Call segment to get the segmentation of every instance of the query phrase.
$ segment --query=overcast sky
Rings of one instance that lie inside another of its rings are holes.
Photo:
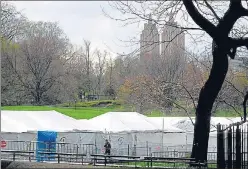
[[[115,53],[128,53],[133,51],[140,46],[125,47],[129,44],[119,41],[122,40],[127,41],[134,37],[138,39],[143,28],[143,24],[139,25],[135,24],[123,27],[120,22],[117,22],[104,16],[102,9],[103,8],[112,16],[119,18],[122,17],[118,11],[111,9],[107,1],[39,1],[14,1],[10,2],[15,5],[18,11],[22,11],[25,16],[31,20],[36,21],[48,21],[57,22],[67,35],[73,44],[79,45],[83,45],[83,39],[90,40],[92,43],[93,48],[98,48],[102,50],[106,49],[111,52],[112,52],[115,57]],[[186,48],[189,50],[194,51],[205,48],[193,45],[192,46],[186,35]]]
[[[127,52],[133,50],[129,48],[125,48],[123,42],[120,42],[119,39],[123,40],[127,40],[131,37],[135,36],[139,36],[141,29],[137,25],[133,25],[126,27],[122,27],[119,23],[104,16],[102,11],[102,7],[109,11],[112,14],[117,14],[115,11],[111,10],[109,6],[107,1],[96,1],[92,2],[88,1],[72,1],[74,2],[64,1],[45,2],[39,1],[17,1],[12,3],[16,6],[17,10],[21,10],[30,20],[39,21],[54,21],[58,22],[60,26],[68,36],[73,44],[81,45],[84,39],[91,40],[93,47],[97,47],[101,49],[107,49],[111,51],[120,53]],[[136,47],[132,47],[133,49]]]

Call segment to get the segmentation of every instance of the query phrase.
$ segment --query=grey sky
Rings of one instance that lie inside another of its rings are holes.
[[[139,38],[143,25],[139,25],[135,24],[124,27],[120,23],[110,19],[104,16],[101,7],[103,7],[107,12],[113,16],[121,18],[120,13],[112,9],[109,5],[107,1],[41,1],[16,1],[12,3],[16,6],[17,10],[21,10],[30,20],[38,21],[40,20],[45,21],[49,21],[58,22],[60,26],[64,31],[70,39],[72,43],[77,45],[81,45],[84,39],[92,41],[93,48],[106,49],[114,53],[124,53],[130,52],[138,48],[138,46],[124,47],[126,44],[118,40],[129,40],[134,37]],[[186,45],[188,48],[191,47],[195,50],[195,46],[189,45],[186,36]]]
[[[88,1],[73,1],[75,2],[63,1],[46,2],[38,1],[18,1],[14,2],[10,2],[15,5],[17,9],[22,11],[30,20],[39,21],[37,20],[48,21],[54,21],[58,22],[61,27],[68,36],[73,44],[81,45],[84,39],[92,41],[93,47],[97,47],[101,49],[107,49],[111,51],[121,53],[133,50],[129,48],[129,49],[122,47],[124,44],[117,39],[127,40],[128,38],[136,35],[139,36],[140,28],[134,25],[126,27],[122,27],[119,23],[104,16],[102,12],[101,7],[109,9],[108,2],[104,1],[96,1],[92,2]],[[115,11],[111,10],[112,14]]]

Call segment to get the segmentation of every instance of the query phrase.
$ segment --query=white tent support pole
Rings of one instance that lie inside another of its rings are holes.
[[[95,133],[95,140],[94,141],[95,145],[94,149],[95,147],[95,154],[97,154],[97,145],[96,141],[97,133]]]
[[[187,139],[187,131],[186,134],[186,153],[187,151],[187,144],[188,146]]]
[[[161,119],[163,119],[162,124],[162,153],[164,150],[164,144],[163,146],[164,140],[164,118]]]

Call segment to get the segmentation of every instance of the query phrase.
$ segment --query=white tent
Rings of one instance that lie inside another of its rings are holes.
[[[2,115],[1,124],[3,133],[2,134],[3,140],[35,141],[37,136],[36,132],[40,130],[48,130],[57,131],[58,133],[57,142],[64,142],[80,144],[96,144],[97,152],[101,153],[105,139],[108,138],[111,142],[113,149],[113,153],[120,154],[127,154],[127,147],[131,146],[133,152],[135,147],[138,149],[134,151],[139,155],[146,155],[148,146],[151,148],[151,152],[156,151],[160,151],[165,148],[171,147],[165,150],[178,150],[178,147],[183,147],[191,146],[193,138],[193,125],[188,117],[147,117],[136,112],[109,112],[89,120],[77,120],[62,114],[55,111],[2,111]],[[234,118],[212,117],[211,123],[214,127],[219,123],[228,125],[229,123],[240,121],[240,118]],[[209,145],[212,146],[216,146],[216,133],[211,133]]]
[[[163,129],[164,127],[164,131],[167,132],[183,132],[185,131],[180,129],[176,127],[175,128],[175,124],[179,122],[178,121],[189,119],[186,117],[148,117],[148,121],[152,123],[153,125],[157,126],[157,128]]]
[[[110,140],[113,148],[113,150],[118,149],[119,155],[127,153],[127,146],[133,147],[137,146],[137,149],[131,149],[136,152],[129,152],[138,155],[146,155],[148,151],[148,147],[152,148],[149,151],[153,152],[157,150],[158,147],[175,146],[186,145],[186,135],[184,131],[177,128],[169,124],[163,123],[161,119],[159,123],[158,123],[143,115],[136,112],[109,112],[89,120],[91,124],[98,127],[97,129],[101,131],[105,132],[105,137]],[[117,153],[116,151],[112,153]]]
[[[195,117],[191,117],[191,119],[188,117],[148,117],[148,120],[152,123],[158,127],[163,126],[163,122],[165,127],[168,126],[172,127],[171,128],[175,127],[174,128],[182,130],[186,132],[193,132],[194,126],[192,123],[193,122],[194,124],[195,120]],[[240,117],[236,118],[230,117],[212,117],[211,120],[211,130],[216,130],[217,123],[218,124],[227,125],[240,121]]]
[[[148,117],[149,120],[155,123],[159,123],[159,125],[164,118],[164,123],[169,125],[173,125],[177,123],[177,122],[181,120],[188,119],[188,117]]]
[[[25,132],[32,131],[47,130],[51,130],[59,132],[71,131],[76,130],[85,131],[91,129],[86,125],[81,125],[74,119],[68,116],[62,114],[55,111],[6,111],[4,110],[0,112],[2,113],[1,121],[2,131],[5,132]]]
[[[76,126],[77,124],[78,128],[76,128],[80,131],[93,131],[91,132],[96,131],[100,131],[96,129],[98,128],[92,124],[89,120],[85,119],[79,119],[81,120],[77,120],[76,122]]]
[[[130,132],[137,131],[141,132],[148,131],[162,131],[163,127],[162,125],[156,124],[149,120],[149,118],[143,115],[136,112],[109,112],[102,115],[96,117],[88,121],[93,125],[98,127],[97,128],[97,129],[104,132],[114,132],[112,133],[119,132]],[[174,127],[172,127],[168,125],[164,125],[164,132],[183,132],[183,131]]]
[[[57,142],[71,143],[80,145],[78,150],[73,146],[69,144],[63,147],[63,144],[59,144],[60,151],[67,152],[73,152],[80,151],[84,152],[89,150],[90,145],[87,146],[82,144],[95,144],[96,140],[97,139],[104,143],[103,134],[96,131],[90,131],[93,127],[86,122],[79,122],[75,119],[57,112],[55,111],[1,111],[2,116],[1,121],[2,131],[1,135],[2,139],[7,141],[7,146],[3,149],[16,150],[29,150],[31,145],[32,150],[36,150],[37,131],[57,131]],[[32,141],[32,145],[28,143]],[[91,145],[91,150],[93,147]]]

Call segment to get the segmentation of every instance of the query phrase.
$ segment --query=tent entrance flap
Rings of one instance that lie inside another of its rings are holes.
[[[55,159],[55,154],[52,153],[55,152],[56,152],[56,144],[57,132],[51,131],[38,131],[37,134],[37,145],[36,154],[37,162],[46,161],[54,161]]]

